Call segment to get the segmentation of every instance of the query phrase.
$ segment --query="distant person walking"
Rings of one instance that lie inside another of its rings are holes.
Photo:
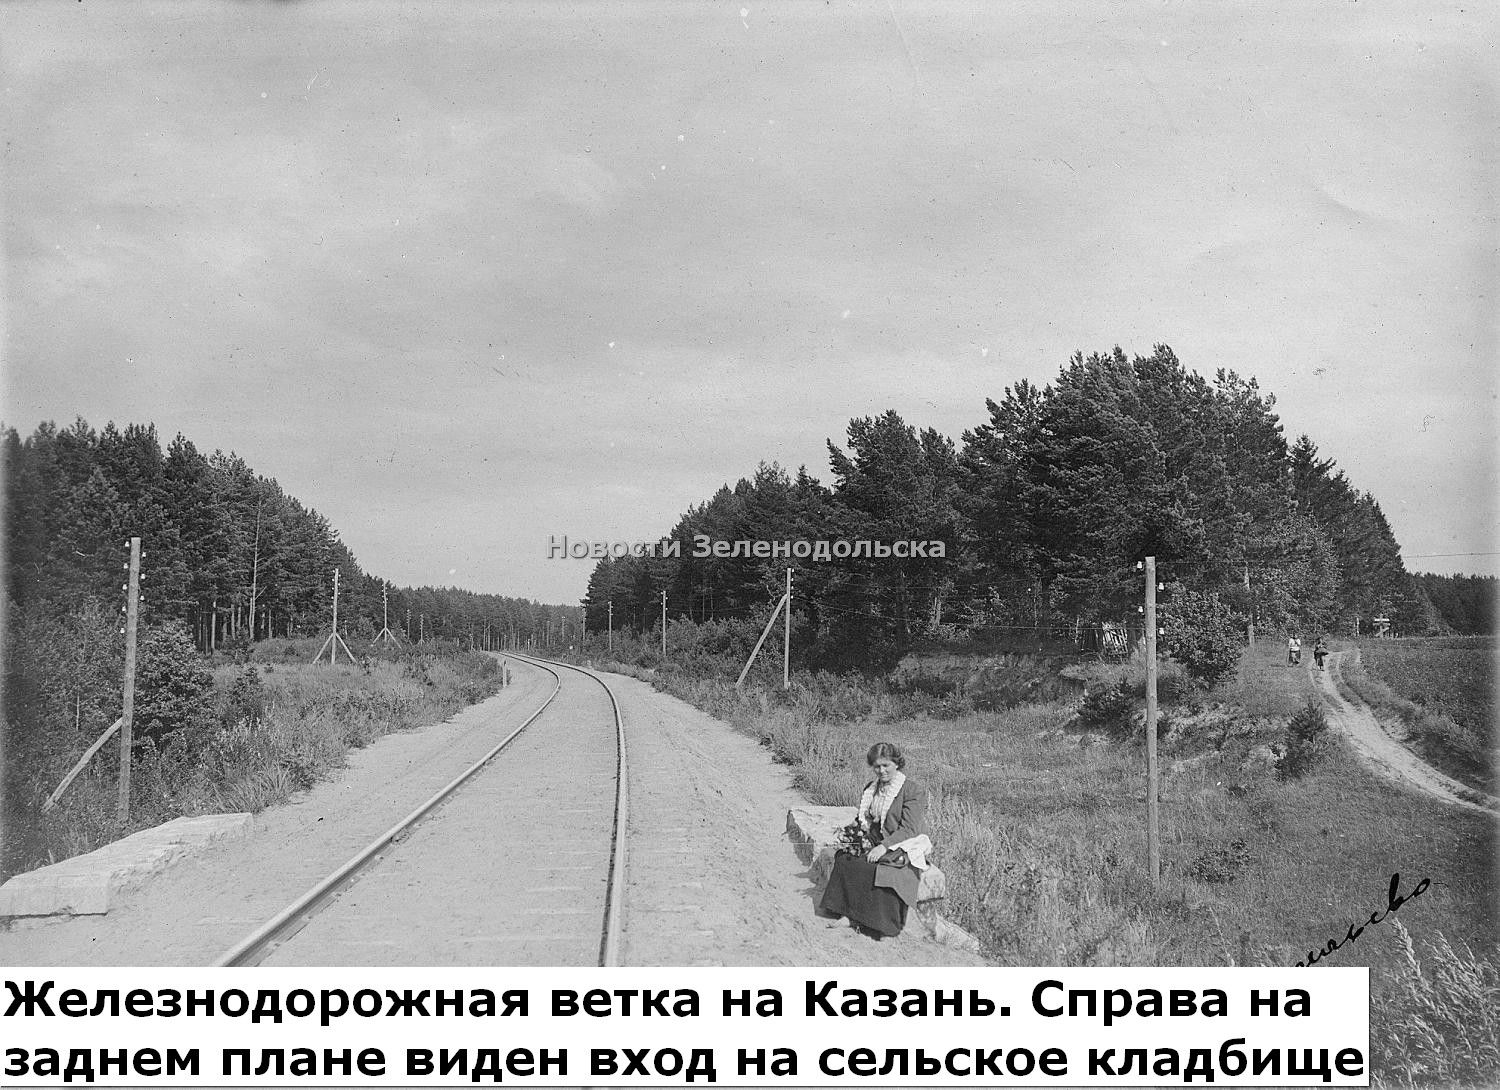
[[[1300,665],[1302,647],[1300,635],[1292,634],[1287,641],[1287,665],[1290,666]]]
[[[1316,663],[1317,669],[1321,672],[1324,668],[1324,662],[1328,654],[1324,638],[1320,636],[1315,641],[1312,652]]]

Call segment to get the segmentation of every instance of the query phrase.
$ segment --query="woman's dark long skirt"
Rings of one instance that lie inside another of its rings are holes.
[[[877,865],[869,862],[865,857],[839,852],[819,907],[825,915],[842,916],[882,935],[892,937],[900,933],[905,922],[908,907],[893,890],[875,885]]]

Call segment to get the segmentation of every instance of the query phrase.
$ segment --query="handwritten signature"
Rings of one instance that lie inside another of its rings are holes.
[[[1296,967],[1310,966],[1346,944],[1355,940],[1364,930],[1366,926],[1378,923],[1399,910],[1402,905],[1427,891],[1431,883],[1431,879],[1423,878],[1408,895],[1403,896],[1399,895],[1400,875],[1396,873],[1391,876],[1388,893],[1388,903],[1385,909],[1378,911],[1370,916],[1367,924],[1350,924],[1345,936],[1341,939],[1330,938],[1322,951],[1310,951],[1306,960],[1294,963]]]

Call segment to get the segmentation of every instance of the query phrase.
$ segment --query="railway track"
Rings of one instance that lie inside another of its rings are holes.
[[[601,677],[569,664],[510,654],[552,676],[555,687],[538,708],[466,770],[224,954],[215,965],[539,964],[544,965],[618,964],[625,871],[627,785],[623,723],[615,696]]]

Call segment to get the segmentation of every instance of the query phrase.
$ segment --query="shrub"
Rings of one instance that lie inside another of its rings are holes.
[[[1086,694],[1078,712],[1078,722],[1086,728],[1102,731],[1113,738],[1122,740],[1133,734],[1133,719],[1135,700],[1129,681],[1122,678],[1117,685],[1098,688]]]
[[[1287,722],[1287,741],[1277,762],[1277,775],[1284,780],[1298,779],[1307,774],[1321,758],[1327,747],[1327,719],[1321,704],[1315,699],[1310,698],[1304,707]]]
[[[160,741],[179,731],[186,737],[201,737],[213,724],[213,677],[202,665],[187,629],[178,623],[148,629],[142,641],[137,668],[133,728],[141,738]]]
[[[1192,677],[1208,686],[1213,686],[1233,674],[1238,666],[1242,643],[1242,636],[1232,610],[1213,593],[1196,592],[1173,582],[1167,600],[1164,644],[1169,654],[1186,668]]]
[[[222,725],[229,726],[241,720],[258,721],[264,717],[267,705],[266,689],[259,672],[254,665],[246,665],[241,673],[235,676],[224,696],[220,710],[219,719]]]

